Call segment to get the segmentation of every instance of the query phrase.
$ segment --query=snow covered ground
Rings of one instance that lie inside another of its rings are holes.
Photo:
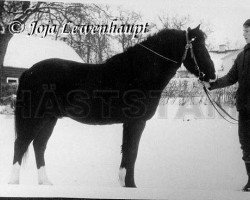
[[[0,115],[0,196],[38,196],[103,198],[174,199],[250,199],[250,193],[244,193],[239,190],[246,182],[246,174],[241,157],[241,152],[237,132],[237,125],[232,125],[218,117],[214,112],[214,117],[194,117],[193,113],[189,110],[192,115],[177,114],[179,107],[174,105],[159,106],[154,117],[148,121],[141,140],[135,172],[135,179],[138,189],[132,189],[120,188],[118,181],[118,171],[121,158],[120,149],[122,138],[122,124],[107,126],[92,126],[79,123],[67,118],[59,120],[49,141],[46,153],[47,172],[54,186],[38,186],[33,147],[30,147],[29,156],[24,167],[21,172],[21,184],[16,186],[8,185],[8,178],[10,173],[13,155],[14,130],[13,115]],[[211,110],[204,107],[200,109],[205,113],[209,111],[211,115]]]

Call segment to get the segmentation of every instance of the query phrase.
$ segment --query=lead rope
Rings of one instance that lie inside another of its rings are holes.
[[[174,60],[168,58],[160,54],[145,46],[139,43],[137,44],[139,45],[150,51],[155,54],[169,61],[171,61],[177,64],[178,62]]]
[[[203,87],[203,89],[209,100],[212,105],[222,118],[226,120],[228,122],[232,124],[239,124],[236,122],[232,122],[225,118],[221,113],[222,112],[219,112],[218,108],[223,112],[230,118],[235,121],[239,121],[238,120],[234,118],[223,109],[217,102],[213,100],[210,94],[207,89],[203,83],[201,83]],[[214,105],[215,103],[216,105],[216,106]]]

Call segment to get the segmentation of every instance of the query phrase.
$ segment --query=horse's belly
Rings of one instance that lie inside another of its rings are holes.
[[[79,122],[89,124],[100,124],[98,125],[106,124],[123,123],[127,121],[136,120],[147,120],[152,117],[155,111],[152,107],[144,102],[139,102],[128,104],[124,103],[121,99],[111,102],[107,102],[100,100],[92,100],[88,101],[83,101],[77,106],[75,105],[64,108],[66,116],[71,118]]]
[[[96,118],[83,118],[77,117],[67,116],[74,120],[81,123],[92,125],[106,125],[113,124],[122,123],[125,121],[121,120],[120,120],[112,118],[108,119],[98,118],[94,117]]]

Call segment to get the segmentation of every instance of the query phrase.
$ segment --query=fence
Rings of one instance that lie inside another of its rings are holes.
[[[1,86],[0,101],[0,105],[6,105],[10,104],[12,107],[14,104],[14,102],[15,98],[18,85],[16,84],[5,84],[7,83],[3,84],[2,82]]]
[[[182,99],[182,104],[184,104],[188,101],[189,101],[198,97],[201,99],[201,102],[207,99],[201,85],[197,82],[197,79],[172,79],[164,90],[162,94],[162,100],[164,100],[164,102],[168,102],[169,99],[173,99],[180,98]],[[224,88],[211,91],[212,96],[215,101],[221,104],[225,104],[229,106],[234,106],[235,104],[235,96],[238,85],[237,87],[237,84],[232,86]],[[12,98],[15,97],[18,85],[14,84],[2,84],[1,87],[0,105],[2,104],[6,105],[12,102]]]
[[[168,99],[173,99],[180,98],[182,99],[182,103],[184,104],[188,101],[189,101],[198,97],[201,101],[199,102],[202,102],[202,100],[208,101],[208,100],[203,90],[202,85],[198,83],[197,79],[172,79],[164,90],[162,94],[162,100],[163,100],[168,103]],[[235,97],[238,86],[238,84],[236,84],[229,87],[219,89],[211,91],[211,94],[213,98],[217,103],[226,105],[230,106],[234,106],[235,104]]]

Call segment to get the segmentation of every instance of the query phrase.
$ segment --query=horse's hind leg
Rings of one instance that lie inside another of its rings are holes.
[[[30,138],[27,140],[23,138],[19,137],[17,138],[16,138],[14,146],[14,156],[13,165],[9,182],[9,184],[19,184],[19,178],[21,165],[23,156],[27,150],[27,149],[29,145],[32,140],[32,138]]]
[[[29,126],[30,123],[27,123],[28,119],[27,120],[25,124],[23,123],[16,124],[17,126],[17,130],[16,128],[17,134],[17,136],[15,140],[14,147],[14,153],[13,166],[9,182],[9,184],[19,184],[20,166],[21,168],[22,159],[25,154],[25,153],[27,150],[29,145],[34,138],[36,134],[37,129],[34,127]]]
[[[45,168],[45,161],[44,156],[47,144],[48,141],[51,135],[55,125],[57,121],[57,118],[47,119],[46,121],[41,129],[34,139],[33,144],[35,155],[38,172],[38,183],[41,185],[52,185],[47,176]]]
[[[136,187],[134,180],[134,170],[135,162],[137,157],[139,142],[146,123],[145,121],[134,121],[132,122],[128,122],[123,124],[123,134],[122,155],[122,159],[120,167],[119,178],[119,179],[121,186],[126,187]]]

